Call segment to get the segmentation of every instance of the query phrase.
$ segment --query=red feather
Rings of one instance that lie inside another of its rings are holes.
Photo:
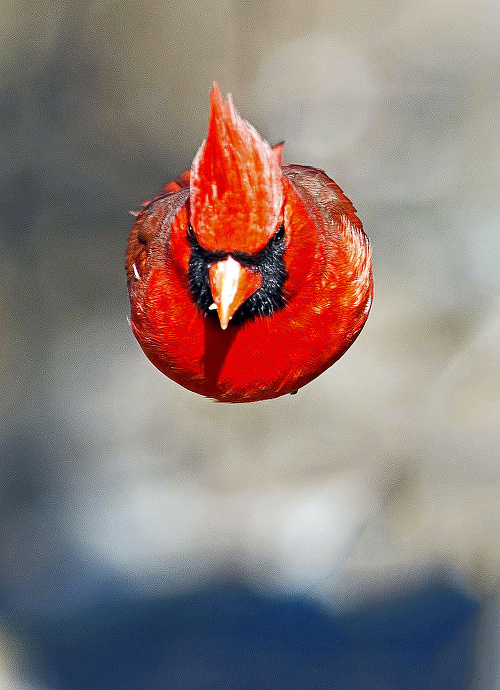
[[[145,353],[158,369],[181,385],[200,394],[227,402],[247,402],[277,397],[294,391],[318,376],[344,353],[361,331],[370,310],[373,290],[370,247],[352,203],[322,170],[298,165],[281,165],[282,143],[272,149],[236,112],[229,97],[225,103],[216,84],[211,92],[211,109],[208,135],[188,172],[164,187],[141,211],[130,233],[127,260],[132,329]]]

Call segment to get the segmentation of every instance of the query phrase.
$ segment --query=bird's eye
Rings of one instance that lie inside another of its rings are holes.
[[[193,229],[190,223],[188,223],[187,237],[191,244],[197,244],[197,242],[195,234]]]
[[[273,238],[273,239],[277,241],[281,241],[284,238],[285,234],[284,222],[283,222],[278,230],[275,234]]]

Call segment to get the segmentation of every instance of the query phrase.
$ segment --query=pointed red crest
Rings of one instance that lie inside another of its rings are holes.
[[[241,118],[235,109],[230,94],[225,102],[218,86],[215,82],[210,94],[210,115],[207,139],[203,142],[192,164],[190,184],[190,203],[191,223],[199,241],[206,249],[214,250],[254,252],[262,248],[276,231],[282,204],[281,157],[281,147],[274,151],[252,126]]]

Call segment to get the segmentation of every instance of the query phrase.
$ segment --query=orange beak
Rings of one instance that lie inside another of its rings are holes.
[[[214,302],[209,309],[217,309],[221,328],[225,331],[230,320],[238,309],[262,284],[262,277],[258,271],[248,268],[241,264],[230,256],[228,258],[211,265],[209,269],[209,284]]]

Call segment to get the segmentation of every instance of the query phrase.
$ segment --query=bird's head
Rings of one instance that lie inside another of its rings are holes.
[[[236,323],[250,317],[269,314],[283,302],[282,288],[285,277],[283,257],[285,246],[283,222],[283,185],[281,169],[281,145],[272,148],[251,125],[242,119],[235,109],[230,96],[224,102],[218,85],[214,84],[210,94],[210,113],[208,134],[193,161],[190,178],[189,223],[188,237],[191,245],[190,284],[198,305],[205,311],[217,310],[222,329],[226,329],[231,319]]]

